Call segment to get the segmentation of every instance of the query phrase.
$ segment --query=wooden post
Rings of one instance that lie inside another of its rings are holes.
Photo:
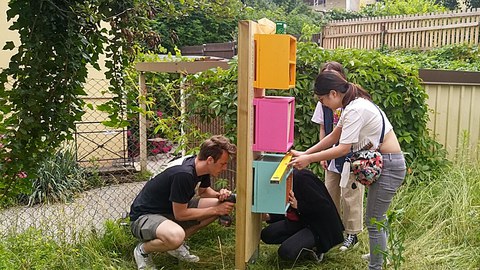
[[[237,181],[236,190],[237,194],[236,215],[236,246],[235,269],[245,269],[248,262],[252,260],[258,252],[258,247],[260,238],[261,224],[261,216],[251,212],[252,202],[253,178],[253,153],[252,149],[253,141],[253,99],[255,92],[253,87],[254,77],[254,61],[255,55],[254,40],[257,24],[251,21],[239,21],[238,49],[238,99],[237,128]]]
[[[140,170],[144,173],[147,169],[147,139],[146,116],[146,103],[145,105],[146,99],[147,91],[144,72],[140,72],[139,79],[139,98],[138,96],[140,110],[139,117],[139,128],[140,158]]]

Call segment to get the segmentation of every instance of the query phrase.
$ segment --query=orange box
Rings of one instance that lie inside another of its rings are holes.
[[[296,38],[290,35],[278,34],[254,34],[255,50],[255,71],[254,88],[277,89],[289,89],[295,87],[296,67]]]

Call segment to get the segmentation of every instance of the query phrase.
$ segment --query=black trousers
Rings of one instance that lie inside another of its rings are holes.
[[[315,240],[313,232],[301,222],[295,222],[286,219],[272,223],[266,227],[261,232],[261,240],[267,244],[280,244],[278,251],[279,257],[285,260],[295,260],[304,248],[311,249],[315,246]]]

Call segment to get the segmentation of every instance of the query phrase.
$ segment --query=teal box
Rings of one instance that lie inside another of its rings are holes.
[[[257,213],[267,213],[284,214],[289,205],[288,200],[288,195],[293,186],[293,175],[291,167],[280,181],[270,181],[271,178],[284,156],[280,154],[265,154],[253,161],[253,179],[254,183],[253,187],[252,208],[252,212]]]

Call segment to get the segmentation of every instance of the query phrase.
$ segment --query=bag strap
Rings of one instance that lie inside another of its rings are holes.
[[[377,149],[379,149],[381,144],[382,144],[384,139],[385,125],[385,120],[381,110],[380,109],[374,102],[370,100],[370,101],[378,110],[382,118],[382,129],[379,144]],[[352,155],[353,151],[353,144],[350,151],[346,158],[348,158]]]
[[[372,102],[376,107],[379,111],[380,114],[382,118],[382,130],[379,144],[378,148],[380,148],[380,146],[383,142],[385,129],[385,120],[381,110],[380,109],[376,104]]]

